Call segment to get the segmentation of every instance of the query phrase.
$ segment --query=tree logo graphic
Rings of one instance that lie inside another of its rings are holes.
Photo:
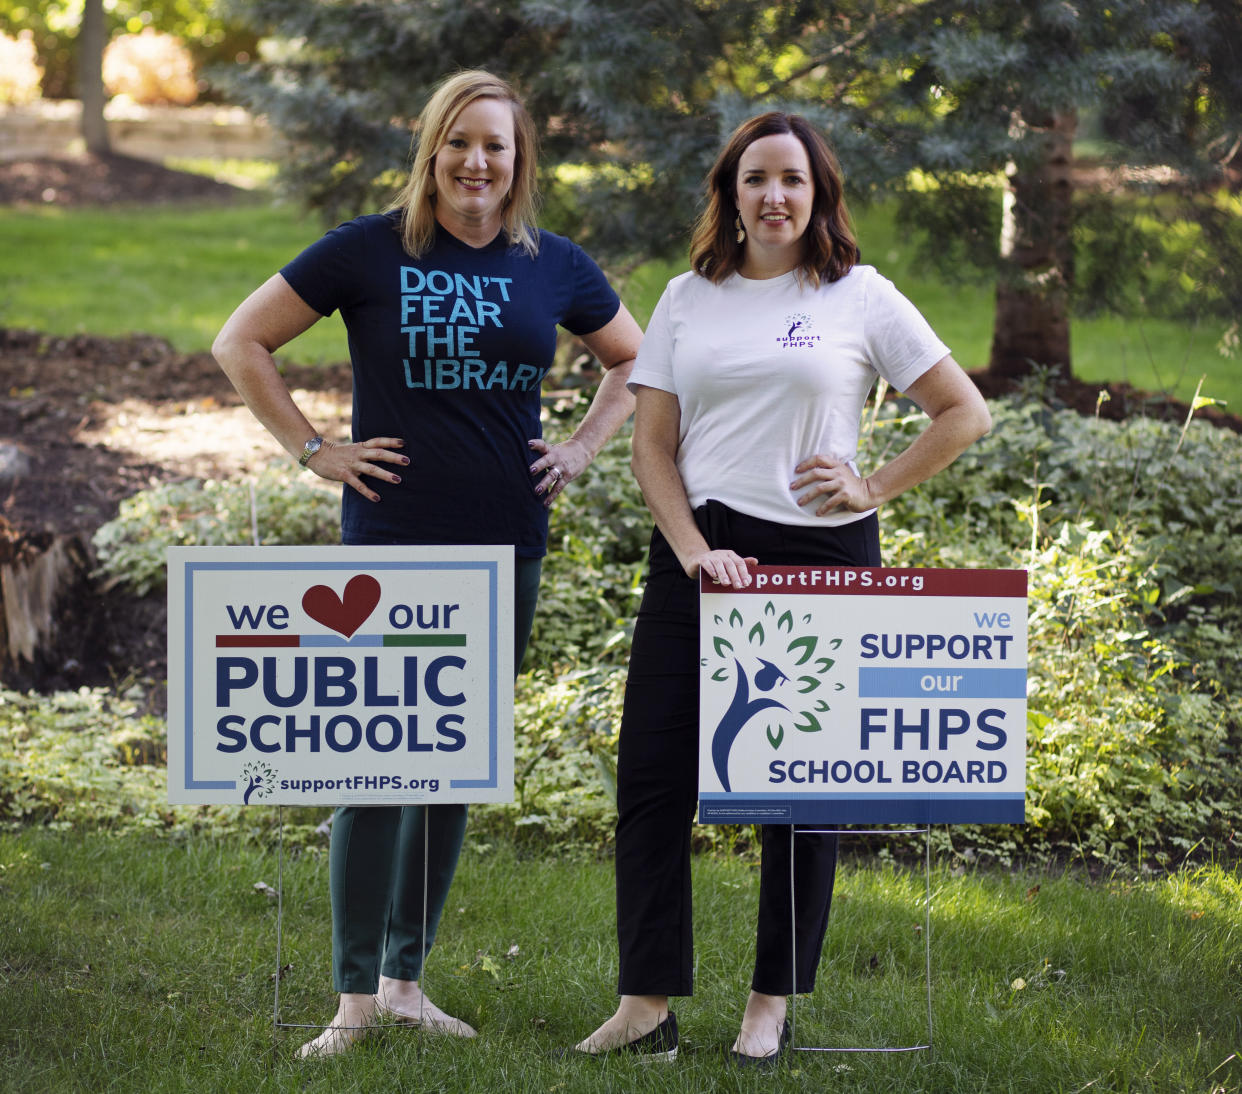
[[[812,329],[811,317],[805,313],[795,313],[785,317],[785,322],[787,329],[785,340],[792,339],[796,334],[804,335]]]
[[[821,341],[820,335],[814,333],[814,324],[811,316],[807,313],[792,313],[786,315],[783,320],[783,333],[776,338],[777,344],[783,348],[810,348]]]
[[[250,804],[252,798],[262,799],[274,793],[276,780],[276,774],[273,769],[260,761],[254,760],[244,766],[240,777],[248,782],[243,797],[243,804]]]
[[[826,680],[836,661],[826,653],[840,648],[842,638],[823,640],[814,633],[795,635],[795,618],[789,609],[778,615],[774,602],[768,601],[753,625],[736,607],[726,616],[714,615],[713,654],[721,662],[709,678],[720,683],[734,678],[734,695],[712,734],[711,752],[714,769],[726,793],[731,790],[727,760],[740,733],[762,712],[767,712],[764,731],[772,748],[778,751],[788,731],[810,733],[824,730],[819,717],[831,709],[823,690],[843,691],[845,684]],[[812,623],[812,615],[803,615],[800,626],[804,628]],[[703,658],[704,666],[712,662],[712,657]]]

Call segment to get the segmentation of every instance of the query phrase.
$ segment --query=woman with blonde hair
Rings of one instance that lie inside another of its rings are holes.
[[[582,1053],[631,1052],[668,1059],[678,1052],[678,1030],[668,997],[691,994],[694,965],[690,876],[691,826],[697,803],[699,650],[698,593],[700,572],[724,585],[748,586],[754,564],[880,566],[877,507],[940,471],[991,426],[985,402],[916,309],[872,267],[859,265],[835,157],[822,137],[800,116],[772,112],[750,119],[735,130],[708,176],[707,206],[691,242],[691,271],[670,281],[649,324],[629,384],[637,393],[632,465],[654,518],[648,577],[634,635],[619,742],[616,856],[620,1004],[615,1014],[575,1047]],[[771,1066],[788,1044],[787,996],[812,991],[825,933],[836,865],[836,836],[807,833],[792,841],[789,826],[764,825],[754,971],[731,1061],[740,1066]],[[855,464],[861,412],[877,374],[918,403],[931,421],[909,448],[864,478]],[[790,893],[790,853],[796,860],[796,892]]]
[[[521,663],[535,611],[549,509],[630,414],[634,399],[625,386],[642,333],[596,265],[575,243],[535,227],[537,135],[522,102],[509,84],[485,71],[465,71],[443,81],[420,114],[413,167],[403,190],[388,211],[343,223],[302,252],[242,303],[222,328],[212,352],[254,414],[299,464],[342,484],[342,540],[348,544],[513,544],[515,554],[514,667]],[[336,1054],[348,1048],[382,1017],[446,1035],[474,1036],[473,1028],[432,1004],[420,987],[423,965],[434,938],[464,838],[466,805],[342,807],[335,815],[330,847],[334,984],[341,997],[334,1021],[300,1050],[303,1056]],[[342,444],[322,437],[295,404],[272,359],[274,351],[338,308],[347,327],[354,380],[352,440]],[[581,338],[606,371],[590,406],[571,438],[552,446],[541,438],[540,386],[553,361],[558,324]]]

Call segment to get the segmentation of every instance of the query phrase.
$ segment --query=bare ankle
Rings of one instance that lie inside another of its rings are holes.
[[[764,1027],[774,1026],[778,1028],[783,1024],[787,1014],[787,996],[769,995],[752,990],[748,997],[741,1025],[743,1030],[754,1030]]]
[[[374,996],[363,993],[341,993],[339,1000],[337,1015],[342,1021],[336,1024],[360,1024],[370,1021],[373,1017],[376,1009]]]
[[[621,995],[616,1013],[617,1017],[627,1017],[641,1019],[649,1019],[653,1018],[658,1022],[667,1017],[669,1006],[668,996],[642,995]]]

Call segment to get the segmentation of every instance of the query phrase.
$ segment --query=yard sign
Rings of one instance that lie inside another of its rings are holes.
[[[169,640],[169,800],[174,803],[371,804],[512,801],[512,547],[171,548],[168,552]]]
[[[1019,823],[1024,822],[1027,640],[1026,571],[758,566],[748,589],[726,588],[701,577],[700,821],[726,823]]]

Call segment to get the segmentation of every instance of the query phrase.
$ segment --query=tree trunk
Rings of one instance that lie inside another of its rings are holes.
[[[87,151],[94,154],[108,154],[111,150],[104,110],[106,99],[102,75],[102,59],[107,40],[103,0],[85,0],[79,35],[79,92],[82,105],[81,128]]]
[[[1070,375],[1069,289],[1072,283],[1073,257],[1071,235],[1073,139],[1077,125],[1077,114],[1073,110],[1052,115],[1039,129],[1038,144],[1041,153],[1020,165],[1010,164],[1004,203],[1001,243],[1002,270],[997,282],[994,333],[989,368],[990,374],[1013,378],[1026,375],[1037,365],[1059,366],[1064,377]]]

